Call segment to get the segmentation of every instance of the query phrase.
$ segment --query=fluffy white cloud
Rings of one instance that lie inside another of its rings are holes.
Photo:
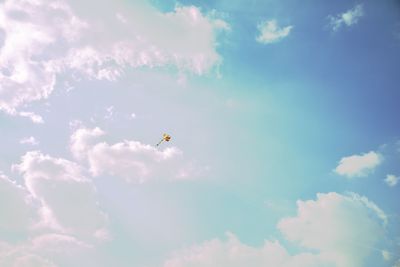
[[[244,266],[261,267],[265,266],[286,267],[361,267],[367,255],[374,250],[373,245],[384,235],[384,226],[387,220],[386,216],[376,205],[365,198],[355,194],[345,195],[334,193],[318,194],[316,200],[298,201],[298,211],[295,217],[285,218],[279,222],[278,227],[288,241],[299,244],[303,248],[314,252],[301,252],[297,254],[290,254],[286,248],[277,241],[266,241],[262,247],[254,247],[241,243],[233,234],[228,234],[228,240],[215,239],[193,247],[177,252],[164,262],[163,267],[200,267],[204,266],[217,267],[239,267]]]
[[[358,4],[353,8],[343,13],[339,14],[335,16],[329,16],[328,18],[330,21],[330,26],[334,32],[338,30],[343,26],[351,26],[357,23],[358,23],[359,19],[364,15],[363,6],[364,5]]]
[[[127,4],[122,1],[86,1],[83,5],[81,1],[43,0],[6,0],[0,4],[0,33],[4,40],[0,44],[0,109],[14,115],[25,115],[17,112],[18,108],[33,101],[48,98],[54,89],[58,73],[66,73],[73,77],[93,79],[116,80],[126,67],[136,67],[175,66],[181,70],[185,70],[201,75],[207,72],[222,60],[216,51],[216,39],[218,31],[227,29],[227,24],[213,15],[204,16],[198,8],[181,6],[169,13],[162,13],[143,1],[137,1]],[[24,113],[34,121],[40,123],[40,117],[31,113]],[[94,13],[93,6],[97,7]]]
[[[268,44],[276,42],[288,36],[292,30],[293,26],[279,27],[276,20],[269,20],[271,21],[266,21],[259,24],[258,26],[259,34],[256,38],[257,41],[264,44]]]
[[[13,165],[13,169],[23,173],[24,185],[18,185],[6,176],[0,174],[0,231],[0,266],[10,267],[37,266],[51,267],[62,266],[78,266],[84,258],[89,259],[88,252],[93,252],[95,245],[109,238],[107,228],[107,217],[99,208],[96,196],[96,190],[91,180],[86,178],[81,167],[74,163],[64,159],[50,157],[34,150],[25,154],[22,158],[22,162],[17,165]],[[76,256],[76,260],[69,257]]]
[[[75,131],[72,135],[70,139],[70,149],[74,157],[79,160],[83,160],[87,158],[88,157],[88,153],[93,146],[97,143],[99,142],[100,138],[101,137],[105,135],[104,131],[97,127],[92,129],[84,128],[80,128]]]
[[[400,177],[398,177],[394,175],[388,174],[386,177],[385,182],[388,186],[393,187],[397,185],[400,178]]]
[[[379,154],[373,151],[360,155],[355,155],[344,157],[340,160],[339,164],[334,171],[340,175],[348,176],[348,178],[357,177],[362,177],[366,176],[371,172],[383,161],[383,157]]]
[[[127,66],[136,67],[146,66],[151,67],[173,65],[182,70],[186,70],[201,75],[208,71],[215,65],[220,63],[220,57],[216,51],[216,36],[219,31],[228,29],[227,23],[213,16],[204,16],[199,9],[193,6],[177,6],[173,12],[162,13],[142,1],[137,1],[129,6],[124,6],[117,0],[114,7],[105,1],[95,1],[102,16],[96,16],[90,11],[85,12],[84,17],[93,25],[104,28],[106,36],[88,33],[86,46],[71,50],[65,63],[70,67],[76,69],[92,77],[112,80],[117,78],[121,73],[121,67]]]
[[[40,201],[42,206],[40,210],[42,218],[42,226],[51,228],[64,233],[73,234],[77,235],[81,238],[90,240],[96,238],[98,231],[104,229],[106,225],[106,216],[98,207],[95,188],[91,181],[84,176],[83,171],[77,164],[61,158],[53,158],[37,151],[33,151],[25,154],[22,158],[22,162],[18,165],[14,165],[13,168],[23,174],[26,187],[33,196]]]
[[[7,0],[0,4],[0,28],[4,35],[4,40],[1,47],[0,54],[0,109],[12,114],[16,114],[16,108],[32,101],[43,99],[48,97],[54,88],[56,71],[53,66],[52,59],[57,58],[59,54],[60,47],[66,46],[71,40],[80,30],[83,24],[71,11],[67,6],[57,1],[47,1]],[[38,118],[29,113],[22,113],[21,116],[27,116],[39,122]]]
[[[345,196],[335,193],[317,194],[317,200],[302,201],[298,201],[298,213],[296,217],[288,218],[284,219],[279,222],[278,227],[288,240],[295,242],[306,248],[315,249],[333,257],[337,266],[362,266],[363,259],[370,253],[374,246],[384,235],[384,227],[387,222],[387,218],[384,212],[366,198],[355,194]]]
[[[177,147],[170,147],[160,150],[151,145],[143,144],[137,141],[126,141],[110,144],[99,139],[106,134],[101,129],[97,128],[92,129],[80,128],[75,131],[71,137],[70,148],[73,155],[79,160],[86,160],[89,165],[90,170],[93,176],[106,175],[110,175],[124,178],[127,182],[141,183],[152,180],[171,179],[184,179],[192,177],[196,169],[193,164],[184,160],[182,152]]]

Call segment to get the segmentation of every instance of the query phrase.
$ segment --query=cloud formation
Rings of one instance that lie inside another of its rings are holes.
[[[275,20],[268,20],[270,21],[265,21],[259,24],[257,27],[259,31],[259,35],[256,38],[257,41],[263,44],[269,44],[277,42],[286,37],[289,35],[293,27],[294,26],[279,27],[277,21]]]
[[[278,241],[266,241],[262,247],[254,247],[241,243],[236,236],[229,233],[227,241],[215,239],[177,252],[164,262],[164,267],[200,267],[204,266],[217,267],[239,267],[244,266],[261,267],[265,266],[286,267],[361,267],[365,258],[374,250],[373,245],[383,237],[384,229],[387,219],[385,213],[372,202],[366,198],[356,194],[342,195],[334,193],[318,194],[316,200],[298,201],[298,207],[296,216],[283,219],[278,223],[278,227],[288,241],[298,244],[304,249],[311,252],[301,252],[297,254],[290,254],[286,248]]]
[[[362,4],[358,4],[353,8],[343,13],[333,16],[332,15],[328,16],[329,21],[329,25],[333,31],[337,31],[344,26],[345,26],[349,27],[358,23],[360,19],[364,14],[364,9]]]
[[[106,216],[98,207],[95,188],[90,179],[86,178],[83,173],[83,169],[77,164],[64,159],[51,157],[43,154],[38,151],[32,151],[26,153],[22,158],[21,163],[12,167],[23,175],[26,187],[34,198],[40,201],[41,205],[40,213],[42,218],[42,225],[56,230],[66,234],[74,234],[86,239],[96,239],[98,233],[102,231],[106,226]]]
[[[241,242],[234,234],[228,233],[226,241],[218,239],[207,241],[200,245],[195,246],[178,252],[165,262],[163,267],[201,267],[205,266],[212,267],[241,267],[245,266],[260,267],[268,266],[281,267],[313,267],[334,266],[332,262],[328,262],[319,256],[309,253],[303,253],[296,255],[290,255],[288,251],[277,241],[265,241],[264,245],[260,248],[249,246]]]
[[[182,71],[187,71],[200,75],[205,74],[222,61],[216,50],[216,40],[218,33],[229,28],[228,24],[214,15],[206,16],[196,7],[178,6],[173,12],[163,13],[143,1],[136,1],[128,5],[122,1],[88,1],[84,4],[76,1],[38,0],[34,1],[20,0],[6,0],[0,6],[0,30],[4,39],[0,46],[0,109],[10,114],[24,116],[17,111],[20,107],[32,102],[48,98],[54,90],[58,74],[65,74],[71,78],[80,79],[116,80],[121,76],[125,68],[150,67],[166,67],[173,66]],[[31,113],[24,113],[36,123],[42,123],[38,116],[28,116]],[[92,12],[90,7],[96,6],[96,12]]]
[[[193,163],[186,161],[183,157],[182,151],[175,147],[168,147],[161,150],[151,145],[140,143],[142,142],[131,140],[125,140],[114,144],[110,144],[104,141],[105,132],[98,128],[89,129],[87,128],[80,128],[73,133],[70,140],[70,149],[73,155],[76,159],[85,161],[88,163],[90,171],[93,176],[108,175],[120,177],[124,179],[128,182],[137,183],[142,183],[155,180],[175,180],[192,178],[196,173],[196,169]]]
[[[58,50],[62,47],[69,46],[80,33],[85,24],[73,14],[71,10],[67,5],[57,1],[46,1],[6,0],[0,6],[0,28],[4,35],[4,40],[1,47],[0,54],[0,103],[0,109],[11,114],[17,115],[16,109],[24,104],[34,101],[46,98],[50,95],[54,88],[57,72],[54,62],[63,56]],[[25,114],[29,116],[30,112]]]
[[[348,178],[358,177],[362,177],[366,176],[372,172],[376,167],[382,163],[383,159],[382,155],[379,154],[373,151],[363,154],[359,155],[355,155],[344,157],[340,160],[339,165],[336,167],[335,172],[340,175],[346,176]]]
[[[95,188],[91,180],[86,177],[82,168],[77,164],[61,158],[55,158],[37,151],[32,151],[26,153],[21,159],[21,163],[13,165],[13,170],[21,173],[23,177],[23,185],[19,185],[4,175],[0,174],[0,211],[2,215],[0,219],[0,266],[38,266],[53,267],[64,262],[75,262],[74,266],[83,260],[84,255],[98,244],[109,238],[107,227],[107,217],[101,210],[97,201]],[[79,255],[76,260],[68,259],[72,255]]]
[[[317,200],[301,201],[297,202],[298,209],[296,217],[288,218],[284,219],[279,222],[278,227],[288,240],[298,244],[305,248],[318,250],[327,257],[335,261],[336,266],[363,266],[362,261],[371,251],[379,240],[384,237],[384,228],[388,220],[386,214],[372,202],[367,199],[356,194],[342,195],[335,193],[330,193],[326,194],[317,194]]]

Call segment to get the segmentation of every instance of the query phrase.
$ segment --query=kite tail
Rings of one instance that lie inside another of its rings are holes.
[[[157,147],[165,140],[163,139],[158,143],[156,144],[156,148]]]

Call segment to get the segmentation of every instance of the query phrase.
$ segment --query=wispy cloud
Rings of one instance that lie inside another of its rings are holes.
[[[43,124],[44,122],[43,118],[39,115],[32,112],[19,112],[18,114],[19,116],[29,118],[33,123],[38,124]]]
[[[259,35],[256,38],[257,41],[263,44],[269,44],[277,42],[286,37],[289,35],[293,27],[294,26],[279,27],[277,21],[275,20],[268,20],[270,21],[265,21],[259,24],[257,27],[259,31]]]
[[[364,9],[362,4],[358,4],[353,8],[343,13],[333,16],[332,15],[328,16],[329,21],[329,25],[333,31],[335,31],[339,30],[342,26],[346,26],[349,27],[358,23],[360,19],[364,14]]]
[[[34,145],[38,145],[39,143],[33,136],[29,136],[31,137],[22,138],[19,143],[22,144]]]
[[[391,187],[393,187],[397,185],[400,179],[400,177],[394,176],[396,175],[388,174],[384,180],[387,185]]]
[[[335,170],[337,174],[345,176],[349,178],[358,177],[362,177],[366,176],[376,168],[383,160],[383,156],[373,151],[364,154],[358,155],[354,155],[342,158],[339,163]]]
[[[114,106],[110,106],[106,108],[106,114],[104,115],[104,119],[112,119],[112,118],[114,114]]]

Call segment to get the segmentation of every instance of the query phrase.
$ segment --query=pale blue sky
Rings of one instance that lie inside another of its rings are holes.
[[[22,3],[6,0],[0,2],[0,51],[0,174],[0,201],[0,266],[21,266],[244,267],[278,266],[397,267],[400,263],[400,184],[400,129],[398,121],[400,93],[398,71],[400,67],[400,4],[396,1],[262,1],[189,1],[131,0],[88,2],[83,6],[78,0],[60,1],[44,7],[44,1]],[[154,147],[165,131],[172,136],[171,142]],[[32,114],[40,115],[42,122],[35,121]]]

